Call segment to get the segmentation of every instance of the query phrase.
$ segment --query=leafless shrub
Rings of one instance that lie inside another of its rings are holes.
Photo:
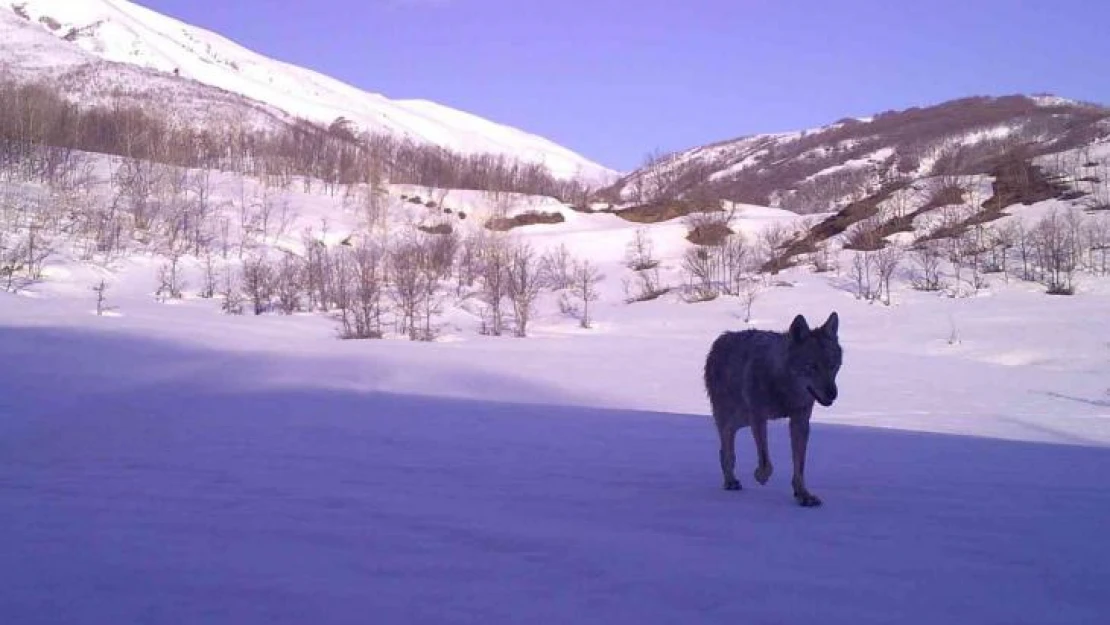
[[[181,299],[186,285],[181,273],[181,265],[182,255],[176,252],[170,254],[166,262],[159,267],[158,274],[159,286],[155,293],[155,297],[160,301],[164,301],[168,299]]]
[[[574,281],[575,261],[564,243],[549,250],[541,258],[541,268],[542,278],[546,286],[554,291],[564,290],[570,288]]]
[[[659,260],[655,257],[654,244],[647,227],[640,227],[635,230],[632,240],[627,244],[625,258],[627,266],[634,271],[638,272],[655,269],[659,264]]]
[[[278,311],[286,315],[291,315],[301,310],[303,289],[304,267],[302,261],[292,254],[287,253],[282,256],[274,276],[274,289],[276,294]]]
[[[880,249],[885,243],[879,235],[883,223],[879,214],[856,222],[846,231],[844,246],[850,249],[872,251]]]
[[[461,244],[459,235],[453,231],[446,234],[431,235],[424,238],[424,244],[428,249],[427,259],[428,265],[427,270],[431,272],[431,276],[437,281],[447,279],[452,273]]]
[[[107,297],[106,295],[109,287],[105,280],[101,279],[97,284],[92,287],[92,289],[96,294],[96,314],[99,316],[116,309],[116,307],[107,305]]]
[[[269,310],[273,299],[274,283],[274,270],[263,256],[253,256],[244,260],[241,272],[242,288],[252,305],[254,314],[261,315]]]
[[[237,277],[231,270],[230,266],[225,266],[223,284],[220,292],[221,300],[221,309],[224,313],[232,315],[239,315],[243,314],[245,299],[240,288]]]
[[[695,246],[687,249],[683,256],[682,265],[683,272],[686,277],[686,287],[683,294],[683,299],[688,302],[700,302],[715,299],[720,293],[720,282],[715,279],[723,273],[721,265],[722,254],[704,246]]]
[[[658,266],[652,268],[633,272],[635,277],[631,281],[625,278],[623,285],[627,303],[642,302],[656,299],[669,292],[671,288],[662,284]]]
[[[810,257],[813,269],[817,273],[826,273],[834,271],[838,271],[837,254],[833,251],[832,244],[826,239],[820,241],[815,244],[815,249]]]

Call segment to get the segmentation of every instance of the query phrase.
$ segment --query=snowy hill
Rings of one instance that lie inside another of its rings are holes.
[[[351,121],[359,130],[388,133],[438,145],[464,154],[483,153],[504,154],[524,161],[544,163],[557,177],[577,177],[594,183],[611,181],[616,173],[548,140],[456,110],[423,100],[391,100],[382,95],[366,92],[322,74],[264,57],[211,32],[182,23],[125,0],[24,0],[0,5],[0,49],[10,70],[46,71],[63,78],[70,90],[124,92],[160,94],[186,110],[203,111],[209,99],[226,100],[226,94],[236,94],[246,99],[239,106],[248,113],[260,107],[328,125],[341,116]],[[96,80],[72,80],[93,75]],[[121,65],[143,71],[126,71]]]
[[[875,193],[885,184],[901,180],[911,181],[928,176],[984,174],[1005,158],[1029,159],[1094,144],[1110,137],[1110,108],[1049,96],[1012,96],[1004,97],[971,97],[903,111],[890,111],[864,118],[847,118],[820,128],[776,134],[762,134],[695,148],[659,157],[619,180],[607,193],[621,202],[641,203],[663,199],[710,197],[785,208],[802,213],[825,212]]]

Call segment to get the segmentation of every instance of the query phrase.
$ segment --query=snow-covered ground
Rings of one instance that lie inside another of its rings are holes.
[[[21,295],[0,293],[0,529],[0,619],[6,623],[668,623],[683,622],[884,623],[1102,623],[1107,616],[1110,545],[1102,538],[1110,511],[1110,329],[1110,283],[1085,277],[1075,297],[1049,297],[1030,285],[997,281],[980,297],[956,300],[895,288],[895,306],[862,304],[847,293],[844,277],[789,270],[755,303],[753,325],[780,330],[799,311],[816,323],[837,309],[846,353],[838,403],[816,411],[807,476],[826,506],[802,510],[790,499],[788,438],[783,423],[770,428],[776,475],[762,488],[750,477],[755,458],[746,431],[739,438],[740,494],[721,490],[715,439],[699,377],[705,353],[718,331],[743,327],[734,299],[689,305],[666,299],[627,306],[620,298],[620,254],[634,227],[613,216],[568,214],[579,221],[524,230],[538,248],[560,243],[596,259],[607,273],[594,330],[581,330],[547,301],[528,339],[481,337],[465,321],[449,327],[440,343],[338,341],[333,323],[320,316],[224,317],[213,302],[192,298],[165,305],[152,300],[154,261],[132,258],[110,275],[113,316],[96,317],[90,288],[104,270],[82,264],[53,265],[46,282]],[[651,229],[663,258],[673,261],[683,230],[668,224]],[[787,218],[780,210],[742,210],[745,230]]]

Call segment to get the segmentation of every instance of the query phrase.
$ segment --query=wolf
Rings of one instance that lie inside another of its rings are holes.
[[[720,442],[719,458],[726,490],[741,490],[741,485],[735,474],[735,435],[739,429],[750,425],[757,454],[757,466],[753,474],[758,484],[765,485],[771,476],[773,469],[768,453],[767,424],[769,420],[788,418],[793,462],[792,488],[795,500],[803,507],[820,506],[823,501],[806,488],[804,473],[812,410],[815,401],[825,407],[831,406],[838,396],[836,377],[842,365],[842,351],[838,337],[839,315],[834,310],[822,326],[811,329],[803,315],[797,315],[786,332],[751,329],[740,331],[726,331],[715,339],[707,356],[704,369],[704,380]]]

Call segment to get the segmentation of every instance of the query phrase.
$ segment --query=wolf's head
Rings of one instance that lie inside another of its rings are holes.
[[[799,392],[803,392],[812,397],[823,406],[828,407],[836,400],[838,393],[835,379],[842,364],[842,351],[838,341],[838,314],[833,312],[822,326],[811,329],[803,315],[796,315],[788,332],[787,367]]]

